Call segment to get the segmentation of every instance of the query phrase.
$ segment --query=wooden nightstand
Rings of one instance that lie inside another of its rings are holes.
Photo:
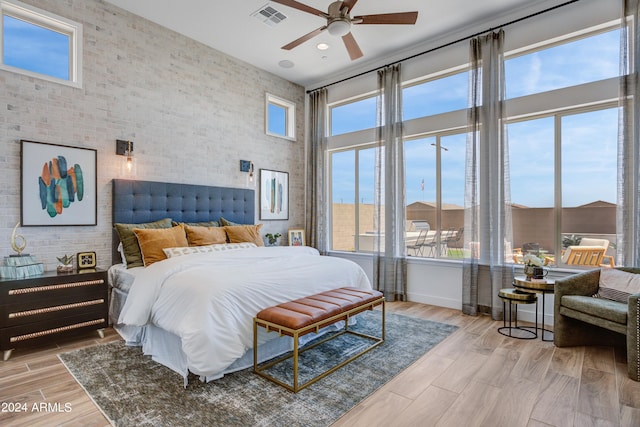
[[[59,274],[54,271],[23,279],[0,279],[0,350],[4,352],[4,360],[8,360],[14,349],[53,341],[59,338],[83,334],[96,329],[100,337],[104,336],[104,330],[108,325],[108,285],[107,274],[105,270],[96,269],[64,274]]]

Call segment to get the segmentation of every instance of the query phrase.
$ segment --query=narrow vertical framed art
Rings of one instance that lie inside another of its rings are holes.
[[[21,140],[21,226],[59,226],[82,225],[97,225],[97,150],[31,141]]]
[[[288,220],[289,203],[288,172],[283,172],[264,169],[260,169],[260,220]]]

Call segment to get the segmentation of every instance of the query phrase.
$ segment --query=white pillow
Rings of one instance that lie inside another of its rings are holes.
[[[632,294],[640,293],[640,274],[635,274],[611,268],[603,268],[600,273],[599,286],[597,296],[603,298],[615,301],[626,303],[628,302],[628,297]]]
[[[202,246],[178,247],[164,248],[163,251],[167,258],[191,254],[215,252],[253,248],[257,247],[255,243],[247,242],[241,243],[230,243],[206,245]]]
[[[121,257],[122,263],[126,267],[127,267],[127,263],[126,259],[122,242],[120,242],[117,248],[117,250],[119,253]]]

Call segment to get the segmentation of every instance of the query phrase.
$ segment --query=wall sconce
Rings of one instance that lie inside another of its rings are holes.
[[[248,173],[246,180],[246,186],[249,187],[254,187],[255,185],[255,180],[254,165],[252,161],[242,160],[240,160],[240,171],[243,172]]]
[[[136,160],[133,155],[133,141],[126,140],[116,140],[116,155],[126,156],[126,158],[122,165],[121,170],[122,175],[136,175]]]

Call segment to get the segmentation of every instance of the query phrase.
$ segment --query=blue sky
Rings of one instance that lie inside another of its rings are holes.
[[[617,139],[617,108],[561,117],[562,149],[561,154],[563,206],[576,206],[598,200],[616,203]],[[507,82],[507,99],[614,77],[619,74],[619,31],[615,30],[509,59],[504,63]],[[513,202],[533,207],[551,207],[554,202],[553,186],[554,180],[554,117],[547,117],[528,121],[511,123],[507,128],[510,151],[511,198]],[[403,92],[403,114],[405,120],[467,108],[468,78],[467,71],[433,81],[405,88]],[[418,200],[435,201],[435,142],[435,137],[406,141],[405,148],[407,205]],[[444,136],[441,141],[442,148],[442,202],[464,205],[464,166],[466,134]],[[376,114],[375,97],[334,108],[332,114],[332,133],[337,134],[374,127]],[[352,203],[355,196],[354,153],[346,152],[332,154],[333,169],[332,186],[334,202]],[[373,195],[373,149],[360,154],[360,202],[371,203]],[[426,183],[422,191],[422,179]]]
[[[66,80],[69,80],[69,36],[22,21],[4,14],[3,24],[4,28],[3,41],[3,62],[8,65]]]

